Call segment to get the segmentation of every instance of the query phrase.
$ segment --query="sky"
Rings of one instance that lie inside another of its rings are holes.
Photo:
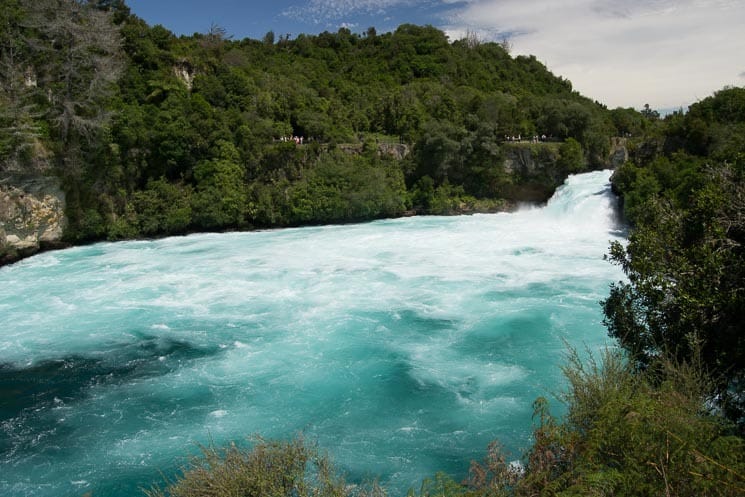
[[[345,27],[356,33],[362,33],[372,26],[380,33],[393,30],[402,23],[430,24],[445,31],[453,41],[470,32],[487,41],[508,40],[512,47],[512,55],[533,54],[555,74],[571,80],[575,90],[612,108],[619,107],[642,108],[645,104],[664,112],[686,107],[726,86],[745,86],[745,0],[284,0],[262,1],[220,0],[126,0],[131,11],[152,25],[161,24],[178,35],[208,31],[213,24],[224,28],[234,39],[251,38],[260,39],[270,30],[279,35],[315,34]]]

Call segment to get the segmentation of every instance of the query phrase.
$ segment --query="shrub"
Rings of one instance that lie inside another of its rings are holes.
[[[221,449],[213,446],[201,447],[201,455],[193,458],[178,477],[164,489],[154,487],[144,492],[149,497],[337,497],[344,497],[350,494],[343,479],[336,475],[328,457],[309,445],[301,438],[286,442],[280,441],[268,441],[258,438],[251,449],[242,448],[233,443]]]
[[[514,486],[515,495],[621,495],[730,496],[741,495],[745,487],[745,445],[742,439],[732,435],[732,428],[721,418],[705,412],[703,400],[708,387],[706,377],[699,367],[662,361],[643,374],[634,371],[619,351],[608,351],[597,361],[592,358],[584,361],[573,351],[565,372],[569,382],[569,390],[565,398],[568,409],[566,419],[560,424],[548,413],[546,400],[536,402],[536,413],[539,423],[534,432],[534,444],[527,456],[525,476]]]

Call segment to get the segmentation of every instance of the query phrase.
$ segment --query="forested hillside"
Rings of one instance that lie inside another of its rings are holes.
[[[521,182],[532,181],[544,197],[570,172],[606,163],[610,136],[636,131],[643,122],[634,110],[610,111],[572,91],[571,82],[551,74],[535,57],[511,56],[503,45],[470,38],[450,41],[443,32],[429,26],[402,25],[393,33],[378,34],[373,27],[358,35],[346,29],[314,35],[265,35],[262,40],[234,40],[217,25],[204,34],[177,37],[162,26],[149,26],[131,13],[123,1],[2,0],[0,158],[2,169],[25,172],[42,169],[63,179],[69,223],[65,236],[71,242],[175,234],[189,231],[236,229],[373,219],[413,212],[436,213],[502,209],[518,196]],[[506,149],[533,142],[533,151],[556,169],[531,179],[504,167]]]

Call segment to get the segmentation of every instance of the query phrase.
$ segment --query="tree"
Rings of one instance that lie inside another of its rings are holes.
[[[214,56],[220,56],[226,43],[232,36],[228,35],[226,28],[212,22],[208,31],[202,38],[200,42],[201,46],[206,49],[213,52]]]
[[[33,142],[41,133],[34,118],[38,116],[31,100],[37,86],[36,73],[30,64],[29,53],[23,41],[23,29],[20,23],[24,15],[18,0],[8,0],[0,13],[0,157],[5,157],[11,162],[17,163],[26,150],[32,146]]]
[[[506,52],[504,53],[510,54],[512,50],[513,45],[510,39],[507,35],[503,35],[499,43],[499,46]]]
[[[429,175],[439,184],[449,178],[454,176],[459,179],[462,172],[463,157],[461,153],[461,140],[466,136],[466,130],[458,127],[447,121],[432,120],[425,125],[421,139],[415,144],[415,155],[417,163],[417,173],[419,177]]]
[[[561,145],[559,149],[559,157],[557,164],[561,169],[563,171],[567,173],[575,173],[581,171],[584,167],[584,157],[580,143],[573,138],[567,138]]]
[[[233,226],[239,226],[245,223],[245,217],[247,206],[247,193],[245,187],[245,170],[237,163],[239,155],[233,144],[225,141],[221,141],[216,144],[215,158],[199,162],[193,171],[197,184],[197,192],[194,196],[193,203],[194,221],[201,227],[211,229]]]
[[[142,235],[151,236],[163,233],[172,234],[183,233],[191,223],[192,213],[190,202],[192,191],[190,187],[170,183],[163,178],[148,182],[146,190],[136,191],[133,197],[133,203],[138,215],[139,231]]]
[[[697,186],[693,191],[680,190],[688,200],[680,208],[668,198],[672,193],[642,194],[634,203],[637,223],[626,248],[614,242],[609,259],[621,267],[629,280],[612,285],[609,297],[602,303],[609,334],[617,339],[641,369],[653,368],[661,360],[671,360],[677,363],[702,363],[712,375],[715,388],[709,392],[712,400],[734,420],[744,423],[745,397],[742,392],[745,381],[745,254],[742,249],[745,244],[745,190],[742,164],[737,167],[722,164],[707,169],[696,178]],[[660,190],[655,177],[643,170],[626,198],[651,185]]]
[[[301,439],[287,442],[258,439],[252,449],[244,449],[233,443],[224,448],[202,447],[202,457],[195,457],[179,477],[164,490],[154,487],[144,493],[149,497],[201,497],[205,496],[288,497],[347,497],[351,494],[343,479],[336,474],[329,458]]]
[[[36,35],[26,38],[33,55],[34,66],[38,75],[38,87],[46,96],[45,108],[49,119],[54,125],[60,140],[70,152],[82,142],[92,143],[107,125],[111,116],[107,102],[116,89],[114,84],[118,79],[123,68],[119,30],[112,22],[112,13],[98,9],[88,2],[84,4],[73,0],[22,0],[22,4],[28,14],[24,24]]]
[[[87,2],[96,8],[103,10],[109,11],[113,13],[113,20],[116,25],[119,25],[130,16],[130,8],[126,5],[124,0],[87,0]]]
[[[645,103],[643,108],[641,111],[642,116],[649,120],[655,120],[659,119],[660,116],[658,111],[651,109],[649,104]]]

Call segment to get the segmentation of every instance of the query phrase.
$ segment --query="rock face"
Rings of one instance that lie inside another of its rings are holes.
[[[390,157],[397,160],[402,160],[409,155],[410,149],[408,145],[404,144],[378,143],[378,155],[382,157]]]
[[[188,60],[182,60],[173,66],[173,70],[175,75],[179,80],[183,82],[189,91],[193,90],[192,89],[195,75],[195,69]]]
[[[65,197],[57,178],[42,176],[19,176],[6,174],[0,178],[0,264],[8,263],[36,252],[43,248],[49,248],[61,245],[63,233],[66,225],[65,208]]]
[[[610,152],[608,160],[608,165],[614,169],[622,165],[629,160],[629,154],[627,144],[627,139],[622,137],[611,137],[611,143]]]
[[[525,202],[545,202],[552,196],[555,190],[563,181],[565,176],[557,165],[559,157],[558,144],[521,144],[511,144],[504,146],[504,170],[513,177],[512,185],[506,186],[502,194],[507,200],[518,203]]]
[[[524,145],[523,144],[505,146],[505,154],[504,167],[506,172],[527,178],[545,174],[546,171],[554,168],[559,157],[558,152],[558,147],[547,144]]]
[[[376,143],[378,157],[387,158],[391,158],[395,160],[402,160],[410,154],[410,147],[406,144],[384,143]],[[349,154],[354,155],[363,154],[365,144],[359,143],[356,144],[339,144],[339,149]]]
[[[551,142],[547,143],[513,143],[504,145],[504,170],[513,176],[514,182],[503,193],[505,198],[514,202],[545,202],[552,196],[556,188],[562,184],[566,178],[567,173],[559,165],[560,151],[560,143]],[[598,167],[615,169],[630,159],[627,144],[627,139],[622,137],[611,137],[609,154]]]

